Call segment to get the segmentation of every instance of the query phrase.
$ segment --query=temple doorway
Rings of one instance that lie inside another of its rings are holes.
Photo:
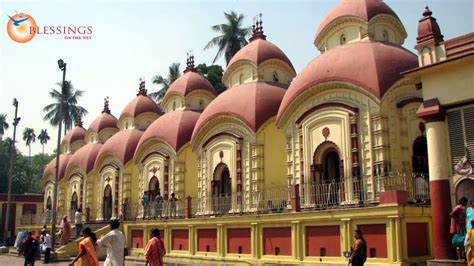
[[[103,216],[104,220],[110,220],[110,219],[112,216],[112,208],[113,208],[112,204],[113,200],[112,195],[112,190],[110,186],[111,185],[107,185],[104,190],[103,205]]]
[[[221,163],[216,166],[214,173],[214,177],[212,183],[213,208],[214,212],[221,213],[227,213],[231,209],[232,197],[231,198],[232,192],[232,183],[228,166],[224,163]]]
[[[148,187],[148,193],[150,202],[153,202],[157,194],[160,193],[160,184],[158,178],[155,176],[154,176],[150,179]]]
[[[422,136],[421,136],[417,138],[416,139],[413,144],[412,168],[412,170],[413,174],[421,174],[428,178],[429,169],[428,164],[428,156],[427,141],[426,137]]]

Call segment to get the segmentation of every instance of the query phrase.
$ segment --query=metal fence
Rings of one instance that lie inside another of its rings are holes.
[[[383,175],[364,178],[354,177],[344,179],[338,182],[334,181],[299,185],[298,197],[292,197],[291,193],[292,187],[288,186],[267,188],[262,190],[249,193],[237,192],[229,194],[215,195],[204,198],[187,198],[179,199],[175,202],[163,201],[162,203],[154,202],[147,205],[138,204],[124,208],[122,216],[124,220],[145,220],[178,219],[198,217],[210,217],[240,215],[260,215],[291,212],[292,206],[292,200],[297,202],[302,211],[310,211],[324,209],[347,208],[354,208],[379,205],[380,201],[380,193],[385,191],[400,190],[408,192],[408,204],[425,205],[430,204],[428,178],[420,174],[407,175],[393,172]],[[27,216],[22,218],[22,223],[36,223],[42,218]],[[69,214],[69,211],[59,211],[58,220],[65,214]]]

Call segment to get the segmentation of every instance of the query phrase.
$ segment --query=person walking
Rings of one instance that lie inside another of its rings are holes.
[[[74,260],[68,266],[99,266],[99,262],[97,256],[96,248],[96,244],[97,240],[96,235],[88,226],[82,232],[84,239],[79,243],[78,248],[78,253]]]
[[[50,235],[47,231],[48,230],[42,230],[41,233],[43,241],[42,240],[45,252],[44,259],[44,264],[49,263],[52,246],[51,236]]]
[[[79,236],[81,233],[83,228],[83,224],[82,217],[83,219],[82,209],[80,208],[78,208],[75,213],[74,218],[75,218],[74,222],[75,221],[76,232],[76,236]]]
[[[24,239],[22,244],[23,254],[25,258],[24,266],[34,266],[37,253],[38,244],[36,239],[33,236],[32,232],[28,232],[26,238]]]
[[[62,220],[60,225],[61,227],[61,235],[60,244],[62,245],[66,245],[69,241],[71,237],[71,226],[68,220],[68,216],[66,215],[65,214]]]
[[[364,265],[365,262],[367,257],[367,243],[362,234],[362,232],[359,228],[354,231],[354,243],[351,249],[352,253],[349,259],[349,265],[356,266],[360,266]]]
[[[103,265],[106,266],[124,266],[124,256],[125,242],[125,238],[123,234],[119,229],[120,225],[119,221],[114,219],[110,221],[111,231],[102,237],[97,241],[97,246],[105,246],[107,249],[107,256],[105,261]]]
[[[148,266],[163,266],[163,258],[166,253],[165,247],[163,241],[161,240],[159,230],[155,228],[155,229],[152,230],[151,235],[152,237],[147,244],[144,255],[145,255],[146,261],[145,265]]]
[[[458,202],[459,203],[455,206],[450,214],[451,220],[450,229],[450,233],[452,236],[452,244],[456,249],[458,260],[463,261],[465,257],[464,248],[464,244],[466,232],[466,211],[465,209],[468,203],[468,199],[466,197],[462,197]]]

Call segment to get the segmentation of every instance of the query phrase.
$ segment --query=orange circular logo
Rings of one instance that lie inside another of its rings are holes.
[[[18,13],[12,16],[8,16],[9,18],[7,25],[7,32],[11,39],[19,43],[25,43],[31,40],[36,34],[36,28],[37,26],[34,18],[27,14],[23,13]]]

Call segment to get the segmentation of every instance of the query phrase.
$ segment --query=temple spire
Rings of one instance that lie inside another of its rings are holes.
[[[254,17],[253,21],[252,30],[253,34],[249,41],[252,41],[257,39],[261,39],[266,40],[266,36],[264,34],[263,30],[263,26],[262,13],[259,13],[258,16]]]
[[[75,121],[75,126],[78,127],[83,127],[82,114],[81,112],[80,112],[76,114]]]
[[[190,71],[195,72],[196,72],[195,66],[194,63],[194,54],[192,50],[191,49],[188,53],[187,51],[186,70],[185,68],[184,73],[186,73]]]
[[[105,99],[104,97],[104,107],[102,113],[106,113],[109,114],[111,113],[109,107],[109,99],[108,95]]]
[[[145,88],[145,82],[144,78],[140,78],[139,80],[140,80],[139,86],[139,90],[137,94],[138,97],[140,95],[147,96],[147,90]]]
[[[432,17],[432,12],[427,5],[423,13],[423,17],[419,21],[418,25],[417,43],[415,47],[417,49],[426,45],[433,44],[437,45],[438,43],[443,41],[443,36],[436,20],[436,18]]]

